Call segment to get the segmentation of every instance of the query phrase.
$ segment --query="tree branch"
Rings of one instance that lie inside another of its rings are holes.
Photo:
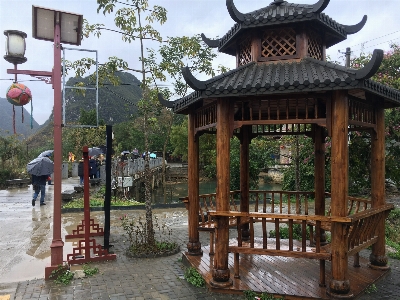
[[[139,36],[136,36],[132,34],[128,34],[121,31],[111,29],[103,27],[98,27],[95,29],[100,30],[106,30],[122,34],[133,37],[134,38],[139,38]],[[142,37],[142,39],[157,41],[159,40],[152,38],[150,38]],[[161,42],[166,43],[168,42],[168,40],[164,40]]]

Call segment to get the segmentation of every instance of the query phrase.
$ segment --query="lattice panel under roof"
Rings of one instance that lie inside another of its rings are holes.
[[[251,40],[250,38],[246,38],[240,43],[239,48],[239,66],[244,65],[252,61],[251,56]]]
[[[261,47],[262,47],[261,52],[261,56],[269,58],[270,57],[294,55],[296,54],[296,33],[294,29],[290,28],[281,28],[279,29],[269,30],[265,31],[263,35]]]
[[[316,33],[313,31],[309,31],[308,34],[308,47],[307,51],[310,57],[320,60],[323,60],[322,41],[321,37]]]

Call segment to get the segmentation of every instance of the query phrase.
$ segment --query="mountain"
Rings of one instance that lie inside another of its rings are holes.
[[[104,120],[106,124],[112,125],[126,121],[136,112],[136,105],[142,95],[140,87],[140,83],[136,77],[129,73],[119,72],[119,76],[121,85],[117,86],[105,85],[99,88],[99,119]],[[89,110],[96,109],[95,90],[86,90],[84,94],[78,93],[73,89],[66,89],[65,97],[66,101],[66,115],[65,119],[67,124],[76,123],[80,116],[80,109]],[[51,113],[49,119],[37,129],[38,130],[27,139],[27,143],[32,147],[41,147],[46,146],[51,149],[53,142],[53,113]],[[83,82],[88,87],[93,87],[89,82],[88,76],[85,78],[71,78],[67,81],[66,86],[73,86],[78,82]]]
[[[32,118],[32,129],[31,126],[31,120],[30,110],[30,103],[22,107],[15,106],[15,121],[16,133],[21,135],[26,138],[36,132],[40,125]],[[6,98],[0,98],[0,136],[12,135],[14,133],[13,126],[13,106],[8,102]],[[23,112],[24,122],[22,122],[22,108]],[[24,108],[27,106],[28,110]]]
[[[99,120],[104,120],[106,124],[112,125],[126,121],[128,121],[137,110],[136,105],[142,95],[142,93],[139,80],[132,74],[124,72],[118,72],[118,76],[120,80],[120,85],[114,86],[110,84],[106,84],[99,88],[98,97]],[[79,90],[71,88],[67,88],[65,94],[66,103],[65,116],[66,124],[75,123],[80,118],[80,109],[89,110],[96,109],[96,91],[93,89]],[[96,87],[92,84],[91,84],[88,77],[83,78],[70,78],[65,85],[71,87],[79,82],[83,82],[85,87],[90,88]]]

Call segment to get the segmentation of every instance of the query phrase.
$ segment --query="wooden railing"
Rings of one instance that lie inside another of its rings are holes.
[[[237,242],[229,245],[228,251],[234,254],[234,273],[235,278],[239,278],[239,254],[252,254],[315,259],[320,259],[320,284],[325,286],[325,260],[331,260],[331,249],[330,245],[322,246],[320,237],[321,237],[322,222],[331,226],[334,222],[346,225],[346,238],[348,242],[347,255],[356,255],[355,260],[355,265],[358,265],[358,252],[377,242],[378,238],[376,229],[378,224],[384,219],[393,207],[392,203],[375,208],[369,208],[365,210],[346,217],[338,217],[330,216],[265,213],[228,211],[224,211],[220,212],[210,211],[209,215],[214,218],[223,217],[236,218],[237,230]],[[316,231],[315,242],[315,246],[311,247],[307,246],[307,233],[306,228],[309,223],[315,224]],[[274,242],[268,241],[268,236],[266,224],[269,222],[275,223],[275,229],[276,233]],[[250,237],[250,241],[243,242],[241,233],[243,224],[249,224]],[[288,226],[289,237],[282,243],[280,236],[280,224],[284,224]],[[258,241],[255,236],[254,229],[255,222],[261,222],[262,238]],[[295,224],[301,224],[301,236],[300,240],[295,240],[293,232]]]
[[[315,215],[313,210],[314,192],[251,190],[249,194],[251,207],[251,212],[239,212],[241,191],[231,191],[229,200],[230,206],[230,211],[216,211],[216,193],[199,195],[200,204],[199,211],[200,216],[198,229],[210,231],[210,256],[214,252],[214,242],[215,220],[218,217],[228,217],[230,226],[237,226],[237,243],[229,245],[229,251],[235,254],[235,277],[239,277],[239,253],[319,259],[320,263],[320,284],[325,286],[325,260],[331,260],[331,252],[330,245],[321,240],[322,230],[331,230],[333,222],[343,224],[346,228],[348,247],[347,251],[348,255],[355,255],[354,263],[357,267],[359,258],[358,254],[360,250],[367,248],[378,240],[376,229],[379,222],[386,217],[394,205],[389,204],[376,208],[372,208],[372,201],[368,199],[348,196],[348,208],[346,217],[331,216],[331,212],[329,200],[327,200],[327,209],[325,216]],[[268,242],[267,223],[273,223],[275,231],[275,240]],[[243,224],[248,224],[250,241],[242,241],[241,232]],[[281,240],[280,233],[282,223],[288,227],[288,239]],[[297,240],[294,237],[294,224],[301,225],[301,238]],[[261,229],[262,233],[260,238],[256,238],[254,232],[256,223],[261,223]],[[307,246],[307,225],[310,229],[310,238],[312,246]],[[189,201],[187,197],[183,199],[188,209]],[[330,198],[330,193],[325,193],[325,198]]]
[[[314,198],[315,192],[293,191],[283,191],[261,190],[251,190],[249,193],[251,207],[251,211],[256,212],[268,213],[314,215],[313,206]],[[216,211],[216,193],[199,195],[199,226],[207,225],[208,227],[212,219],[208,215],[209,211]],[[348,196],[348,208],[347,215],[351,215],[368,209],[372,207],[372,203],[370,199]],[[240,202],[241,190],[230,191],[229,205],[230,203],[230,211],[240,211]],[[183,198],[179,198],[185,203],[187,209],[189,205],[189,200],[187,196]],[[326,213],[326,217],[331,215],[331,210],[329,202]],[[330,198],[330,193],[325,193],[325,198]],[[313,222],[309,222],[308,224],[313,224]]]

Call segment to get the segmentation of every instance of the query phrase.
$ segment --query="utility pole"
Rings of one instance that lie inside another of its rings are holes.
[[[346,59],[346,63],[345,65],[346,67],[350,67],[350,57],[351,51],[350,47],[347,47],[346,50],[345,55]]]
[[[338,50],[339,53],[344,54],[345,54],[345,67],[350,67],[350,62],[351,48],[349,47],[347,47],[345,52],[340,52],[342,51]]]

